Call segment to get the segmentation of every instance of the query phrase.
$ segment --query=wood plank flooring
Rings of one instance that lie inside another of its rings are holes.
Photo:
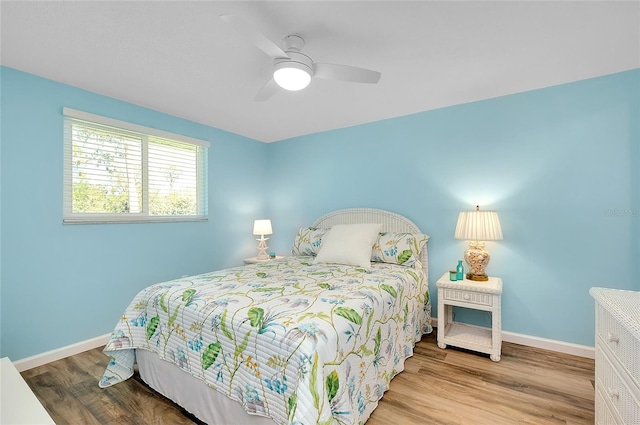
[[[594,424],[594,360],[503,342],[502,359],[497,363],[490,361],[487,356],[453,348],[442,350],[437,347],[434,332],[416,345],[414,356],[406,361],[405,370],[395,378],[366,425],[485,424],[569,424]],[[23,377],[58,425],[71,424],[203,424],[195,418],[145,385],[137,374],[131,379],[107,389],[100,389],[97,385],[108,361],[101,349],[95,349],[23,372]]]

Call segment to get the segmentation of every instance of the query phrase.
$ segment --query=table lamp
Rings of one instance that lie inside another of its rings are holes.
[[[272,234],[272,227],[270,219],[263,219],[259,220],[254,220],[253,235],[261,235],[260,239],[256,239],[259,243],[257,248],[258,250],[257,260],[265,260],[269,259],[269,255],[267,253],[268,246],[267,246],[265,241],[269,239],[263,236]]]
[[[469,266],[469,272],[465,278],[476,281],[487,281],[488,277],[484,271],[489,262],[490,258],[489,252],[484,249],[484,241],[502,240],[503,238],[501,227],[497,212],[493,211],[481,211],[477,205],[476,210],[460,212],[457,223],[455,233],[455,239],[469,240],[469,249],[465,251],[464,257],[466,262]]]

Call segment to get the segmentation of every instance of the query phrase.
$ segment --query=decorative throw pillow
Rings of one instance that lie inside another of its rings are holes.
[[[429,236],[424,234],[400,233],[388,233],[380,233],[372,249],[371,256],[371,261],[403,265],[415,268],[421,267],[419,260],[421,251],[429,239]]]
[[[317,255],[322,244],[322,239],[329,229],[319,229],[312,227],[301,227],[296,236],[292,249],[292,255],[313,256]]]
[[[371,266],[370,260],[372,247],[377,238],[382,226],[381,224],[366,224],[334,225],[324,237],[321,246],[314,263],[335,263],[356,266],[364,269],[369,270]]]

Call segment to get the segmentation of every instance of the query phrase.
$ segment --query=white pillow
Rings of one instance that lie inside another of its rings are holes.
[[[322,244],[313,264],[324,263],[335,263],[356,266],[368,270],[371,268],[371,253],[373,244],[375,243],[382,226],[381,224],[367,224],[335,225],[327,232],[323,238]]]

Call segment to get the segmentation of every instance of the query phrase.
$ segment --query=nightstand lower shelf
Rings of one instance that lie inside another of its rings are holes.
[[[439,348],[446,348],[446,345],[450,345],[489,354],[493,353],[492,340],[492,333],[490,329],[480,327],[461,323],[454,322],[447,324],[445,328],[443,341],[438,343]]]

